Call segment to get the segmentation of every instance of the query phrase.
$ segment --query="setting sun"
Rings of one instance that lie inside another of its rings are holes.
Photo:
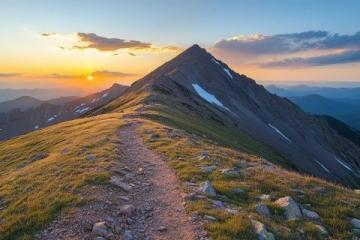
[[[95,78],[91,75],[87,76],[87,78],[88,81],[93,81],[94,79]]]

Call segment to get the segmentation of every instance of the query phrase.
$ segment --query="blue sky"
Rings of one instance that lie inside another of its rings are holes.
[[[360,1],[352,1],[318,0],[314,1],[302,0],[275,1],[271,0],[234,1],[196,0],[138,0],[117,0],[63,0],[59,1],[45,0],[0,0],[0,48],[4,54],[0,58],[0,80],[11,73],[21,73],[24,78],[35,73],[59,75],[88,75],[95,71],[129,73],[126,82],[135,75],[142,75],[178,54],[158,50],[170,45],[183,50],[196,42],[221,58],[236,70],[260,80],[340,80],[344,79],[360,82],[359,72],[353,69],[359,67],[358,63],[360,44],[356,34],[360,31]],[[242,44],[247,41],[263,41],[263,38],[277,39],[282,34],[288,34],[313,31],[327,31],[329,38],[334,38],[333,34],[340,34],[344,38],[350,37],[356,44],[354,53],[354,45],[339,48],[323,49],[316,47],[300,53],[292,51],[273,55],[250,56],[238,51],[230,52],[215,48],[216,44],[234,37]],[[99,49],[97,55],[90,51],[59,51],[59,46],[63,49],[74,49],[69,42],[71,33],[73,42],[80,41],[78,33],[94,34],[104,40],[115,38],[124,41],[134,40],[151,44],[151,51],[128,53],[139,56],[138,58],[125,57],[125,49],[115,49],[116,54],[109,54]],[[33,36],[42,33],[54,33],[58,38],[39,39]],[[24,59],[32,64],[17,63],[18,59]],[[339,55],[342,51],[346,51],[346,59]],[[338,65],[339,58],[347,64]],[[42,67],[41,60],[47,62],[46,67]],[[120,55],[116,59],[109,56]],[[247,62],[238,60],[249,58]],[[325,62],[333,65],[323,66]],[[256,37],[248,37],[258,33]],[[259,68],[266,65],[267,69]],[[268,69],[274,66],[278,69]],[[295,57],[301,60],[294,61]]]

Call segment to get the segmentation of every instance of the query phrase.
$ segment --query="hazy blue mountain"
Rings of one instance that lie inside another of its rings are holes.
[[[289,99],[300,107],[305,111],[311,113],[319,115],[328,115],[338,119],[346,123],[355,128],[360,129],[360,100],[354,99],[341,98],[337,99],[332,99],[320,96],[320,95],[313,94],[299,97],[288,97]]]
[[[342,99],[340,98],[355,99],[360,99],[360,87],[348,88],[323,87],[303,85],[291,86],[284,86],[280,87],[276,85],[269,85],[265,87],[269,91],[279,96],[288,97],[297,97],[316,94],[327,98]]]

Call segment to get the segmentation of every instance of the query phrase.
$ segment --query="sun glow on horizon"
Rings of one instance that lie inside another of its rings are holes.
[[[94,79],[95,78],[91,75],[88,75],[87,78],[88,81],[93,81]]]

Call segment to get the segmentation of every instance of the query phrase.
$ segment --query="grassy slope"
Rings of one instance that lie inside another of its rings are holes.
[[[118,114],[108,114],[100,116],[71,121],[59,124],[40,130],[0,143],[0,239],[31,239],[33,234],[56,216],[62,208],[82,203],[77,194],[82,187],[88,184],[100,183],[108,180],[111,168],[116,158],[115,149],[117,139],[115,130],[122,124]],[[46,158],[36,161],[33,157],[40,153],[49,154]],[[96,159],[90,160],[93,155]]]
[[[348,217],[360,217],[360,203],[359,196],[352,190],[312,177],[306,176],[280,168],[267,170],[266,166],[271,166],[258,157],[233,148],[224,147],[204,136],[190,132],[179,131],[179,137],[172,139],[168,138],[168,121],[158,119],[157,123],[148,120],[140,131],[148,146],[158,152],[167,156],[170,164],[176,171],[178,176],[184,183],[189,181],[199,183],[208,179],[212,181],[217,192],[221,194],[220,200],[227,202],[239,211],[237,215],[232,215],[220,209],[215,209],[208,200],[201,200],[187,203],[187,207],[190,212],[195,212],[201,215],[210,215],[216,217],[217,221],[208,223],[206,227],[213,239],[219,240],[242,239],[255,239],[251,229],[250,219],[257,219],[264,223],[270,231],[276,235],[276,239],[316,239],[328,239],[318,233],[314,223],[308,220],[304,220],[294,222],[285,220],[282,215],[282,211],[275,206],[272,201],[264,201],[273,212],[272,220],[267,219],[256,213],[255,204],[262,202],[256,197],[262,194],[270,194],[276,199],[288,195],[292,196],[299,204],[311,204],[310,210],[316,211],[322,218],[321,225],[325,226],[334,239],[352,239],[351,226],[348,221]],[[242,160],[254,166],[241,171],[240,175],[228,176],[220,173],[219,169],[238,166]],[[204,173],[200,167],[217,164],[217,171],[210,174]],[[210,151],[211,161],[202,161],[197,158],[205,150]],[[235,193],[237,188],[245,190],[244,194]],[[306,194],[298,193],[295,189],[299,189]],[[217,137],[223,137],[227,138],[227,135],[217,135]],[[154,134],[160,137],[154,141]],[[169,126],[174,127],[173,121]],[[222,139],[224,143],[228,139]]]

